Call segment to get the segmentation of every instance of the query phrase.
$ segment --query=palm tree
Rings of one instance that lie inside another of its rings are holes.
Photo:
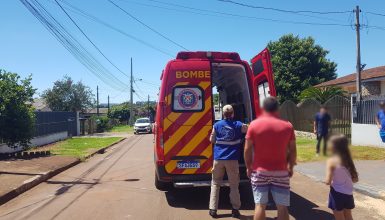
[[[330,86],[332,87],[310,87],[301,92],[300,96],[299,97],[301,101],[312,98],[322,103],[324,103],[331,98],[335,96],[346,96],[347,94],[347,92],[340,87]]]

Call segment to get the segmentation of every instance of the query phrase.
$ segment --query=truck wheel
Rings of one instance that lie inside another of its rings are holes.
[[[156,189],[163,191],[167,191],[171,189],[172,186],[171,183],[159,181],[159,180],[156,174],[155,175],[155,185]]]

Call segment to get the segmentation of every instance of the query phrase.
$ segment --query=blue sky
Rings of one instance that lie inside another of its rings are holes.
[[[239,53],[242,59],[248,60],[265,47],[269,41],[276,40],[284,34],[291,33],[302,37],[311,36],[315,38],[316,42],[331,52],[327,57],[338,64],[338,75],[342,76],[354,72],[356,52],[355,43],[355,32],[351,27],[300,25],[270,22],[262,20],[227,16],[213,16],[203,11],[192,11],[148,0],[113,0],[120,6],[147,24],[189,50],[235,51]],[[2,0],[0,18],[0,68],[19,73],[23,77],[33,73],[33,85],[37,88],[39,93],[52,86],[54,81],[68,74],[76,81],[80,80],[95,90],[99,84],[101,102],[106,102],[109,94],[113,103],[129,100],[129,90],[120,91],[114,89],[91,73],[70,54],[18,0]],[[130,71],[130,57],[134,60],[134,76],[144,80],[137,82],[139,97],[135,96],[134,101],[147,98],[148,93],[153,100],[156,96],[161,72],[168,60],[173,58],[151,48],[69,11],[76,22],[113,63],[128,75]],[[87,12],[144,41],[162,49],[174,55],[182,49],[147,29],[105,0],[65,0]],[[254,5],[292,10],[335,11],[353,10],[356,4],[361,6],[364,24],[381,26],[385,27],[385,17],[370,15],[365,12],[385,13],[385,1],[357,1],[339,0],[307,1],[303,0],[293,1],[267,1],[235,0],[240,2]],[[272,11],[248,8],[213,0],[158,0],[162,2],[179,4],[185,6],[270,19],[305,22],[351,24],[352,14],[311,15],[315,17]],[[362,32],[362,61],[368,68],[385,65],[384,55],[385,47],[385,30],[365,29]],[[82,35],[52,0],[38,0],[59,21],[104,65],[122,82],[128,84],[130,80],[108,63]]]

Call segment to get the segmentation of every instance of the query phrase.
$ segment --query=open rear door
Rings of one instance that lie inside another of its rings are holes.
[[[254,106],[257,117],[261,113],[261,109],[263,101],[266,97],[272,96],[276,96],[276,92],[274,83],[274,79],[273,72],[269,50],[266,48],[253,58],[251,59],[252,73],[253,71],[252,78],[252,88],[254,100]]]

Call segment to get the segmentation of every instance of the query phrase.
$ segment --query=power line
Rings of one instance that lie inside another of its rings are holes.
[[[378,13],[372,12],[365,12],[365,13],[373,15],[385,17],[385,14]]]
[[[341,11],[321,11],[303,10],[290,10],[275,8],[271,7],[267,7],[251,5],[243,3],[237,2],[230,0],[216,0],[222,2],[229,3],[245,7],[253,8],[258,9],[268,10],[286,13],[299,14],[305,13],[316,14],[324,15],[329,14],[343,14],[352,12],[351,10]]]
[[[161,1],[153,0],[149,0],[147,1],[155,2],[166,5],[170,5],[176,7],[183,8],[191,10],[208,12],[213,14],[198,13],[191,11],[183,10],[183,12],[208,16],[212,16],[227,17],[232,17],[259,20],[268,22],[279,23],[291,24],[300,25],[324,26],[335,26],[348,27],[352,26],[348,24],[334,23],[327,23],[309,22],[295,21],[287,20],[275,19],[263,17],[250,16],[241,14],[237,14],[231,13],[212,10],[196,8],[187,6],[185,6],[173,3],[166,3]],[[135,4],[140,4],[145,6],[159,8],[163,9],[177,11],[181,11],[177,9],[163,7],[151,5],[141,3],[137,3]],[[128,1],[123,0],[119,0],[123,1],[128,3]],[[351,10],[350,13],[352,13]]]
[[[141,82],[143,83],[143,80],[141,79],[137,80],[139,79],[134,79],[134,84],[137,91],[141,94],[147,94],[141,89],[140,88],[140,87],[137,82]],[[156,84],[151,84],[153,85],[150,85],[152,89],[154,89],[154,85]],[[155,90],[157,91],[152,91],[156,93],[159,91]],[[148,90],[146,90],[147,92],[148,94]],[[145,83],[144,84],[148,84],[146,83]],[[142,96],[141,97],[144,99]]]
[[[121,91],[121,92],[115,95],[110,97],[112,99],[118,98],[117,97],[122,95],[124,93],[129,91]]]
[[[367,28],[381,30],[385,30],[385,27],[372,25],[362,25],[362,26]]]
[[[134,93],[136,96],[140,101],[144,101],[144,98],[139,95],[138,93],[134,92]]]
[[[60,0],[69,7],[70,7],[69,10],[87,19],[100,24],[123,35],[140,43],[148,47],[166,55],[171,57],[175,57],[172,54],[151,44],[136,37],[112,25],[107,23],[96,17],[90,14],[89,14],[82,10],[78,8],[63,0]]]
[[[155,83],[143,80],[140,80],[141,83],[147,84],[153,86],[155,86],[159,87],[160,85]]]
[[[188,49],[180,44],[174,41],[158,31],[146,24],[130,13],[122,8],[114,2],[112,0],[108,0],[109,2],[122,11],[130,17],[138,22],[142,25],[144,26],[153,32],[165,39],[177,46],[183,49],[188,51]]]
[[[127,3],[131,3],[148,7],[156,8],[161,9],[173,11],[184,13],[185,12],[192,14],[201,15],[210,16],[214,16],[218,17],[218,16],[214,14],[210,14],[198,12],[196,12],[189,10],[184,10],[172,8],[156,5],[147,4],[140,2],[134,1],[118,0]],[[155,1],[156,2],[164,4],[168,5],[166,3]],[[171,3],[170,3],[170,5],[175,5]],[[225,16],[221,16],[219,17],[223,17]],[[150,1],[152,0],[147,0]]]
[[[123,83],[118,79],[111,73],[97,60],[93,56],[65,27],[61,24],[46,10],[44,6],[40,4],[37,0],[19,0],[38,20],[42,24],[62,45],[68,52],[82,64],[92,73],[112,88],[119,90],[123,90],[127,88],[127,85]]]
[[[366,18],[366,23],[368,23],[360,26],[365,27],[369,29],[385,30],[385,27],[381,26],[373,25],[369,25],[369,22],[367,16],[364,18]],[[364,14],[368,15],[367,14],[383,17],[385,17],[385,14],[378,13],[374,12],[370,12],[371,11],[367,12],[364,12]]]
[[[72,22],[83,35],[94,47],[106,60],[120,72],[126,76],[128,77],[128,75],[119,68],[103,53],[95,44],[87,35],[72,18],[62,6],[57,0],[54,0],[56,3],[66,15]]]
[[[144,93],[140,88],[136,82],[136,80],[134,80],[134,84],[137,89],[140,93],[144,94]]]
[[[155,0],[149,0],[147,1],[156,2],[162,4],[171,5],[177,7],[185,8],[187,9],[203,11],[210,12],[210,10],[204,9],[199,9],[192,7],[181,5],[173,3],[166,3],[161,1]],[[339,21],[339,20],[331,18],[326,17],[322,17],[310,15],[305,14],[295,13],[297,15],[308,17],[310,17],[325,20]]]

